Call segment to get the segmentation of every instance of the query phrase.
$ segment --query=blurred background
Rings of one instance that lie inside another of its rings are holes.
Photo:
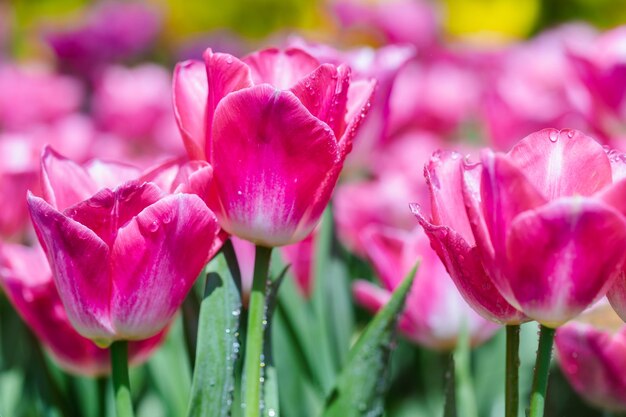
[[[327,286],[334,307],[319,308],[311,292],[311,248],[282,255],[295,265],[304,258],[304,269],[292,268],[293,279],[302,289],[285,289],[286,297],[300,297],[314,323],[326,320],[329,329],[339,333],[311,339],[315,343],[342,344],[343,353],[372,315],[356,305],[349,286],[356,277],[377,282],[374,263],[356,232],[372,223],[410,231],[417,224],[406,208],[407,201],[429,205],[421,169],[435,148],[454,148],[473,155],[477,146],[488,145],[503,151],[527,134],[545,127],[578,127],[605,143],[621,150],[626,132],[626,77],[604,80],[592,63],[623,71],[626,60],[626,34],[601,36],[626,22],[626,0],[232,0],[163,0],[129,1],[43,0],[0,0],[0,242],[34,242],[22,197],[28,189],[37,190],[40,150],[46,142],[78,162],[96,157],[120,160],[145,168],[161,160],[185,154],[171,108],[171,74],[177,61],[200,58],[206,47],[239,56],[266,46],[301,45],[321,61],[348,61],[357,77],[375,77],[380,81],[367,123],[362,128],[333,203],[336,227],[332,256],[339,261]],[[106,380],[67,375],[51,360],[19,317],[4,294],[0,293],[0,416],[70,416],[103,417],[101,400],[112,396]],[[439,417],[450,349],[427,348],[409,337],[399,339],[393,362],[385,414],[390,417]],[[146,365],[134,369],[133,382],[140,417],[181,416],[185,414],[190,373],[183,321],[179,316],[164,344]],[[286,300],[275,325],[279,378],[285,397],[280,399],[284,417],[315,415],[308,412],[323,403],[324,395],[311,387],[319,382],[300,377],[301,367],[317,367],[293,352],[293,336],[288,330],[289,304]],[[471,353],[471,372],[478,416],[502,416],[504,336],[501,331]],[[593,417],[606,415],[580,398],[556,366],[550,384],[547,416]],[[536,323],[523,325],[521,364],[521,402],[527,398],[536,346]],[[185,305],[193,310],[202,291],[200,287]],[[335,373],[345,356],[339,355],[333,368]],[[626,410],[626,387],[620,393]],[[340,304],[342,315],[333,316]]]

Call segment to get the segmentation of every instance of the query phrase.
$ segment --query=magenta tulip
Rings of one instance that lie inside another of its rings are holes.
[[[99,345],[106,346],[117,340],[141,340],[151,337],[163,329],[171,319],[203,267],[217,249],[219,227],[215,216],[198,195],[181,192],[169,194],[154,183],[138,180],[124,182],[114,188],[99,181],[103,179],[79,166],[48,151],[43,157],[44,199],[32,195],[28,195],[28,204],[38,238],[47,255],[59,293],[69,319],[80,334],[93,340]],[[210,167],[198,169],[199,174],[185,183],[205,190],[208,186],[199,187],[198,180],[210,181]],[[117,170],[119,177],[124,177],[127,173]],[[91,196],[94,187],[100,190]]]
[[[431,205],[432,217],[429,221],[421,206],[415,204],[411,206],[413,212],[429,237],[433,248],[439,256],[464,299],[477,312],[484,317],[500,324],[518,324],[526,320],[525,315],[507,302],[495,287],[481,261],[475,238],[471,228],[463,197],[463,186],[462,173],[463,159],[459,153],[438,151],[434,154],[424,171],[431,194]],[[475,185],[478,179],[471,170],[467,177],[468,182],[473,179]]]
[[[611,313],[598,311],[591,312],[595,317],[582,321],[575,320],[568,323],[557,330],[555,341],[560,366],[567,379],[577,393],[584,399],[598,408],[613,412],[626,412],[626,350],[626,327],[623,323],[614,327],[614,322],[620,319],[611,317]]]
[[[477,345],[488,339],[498,329],[497,325],[486,320],[478,315],[465,303],[437,255],[430,246],[429,240],[422,228],[418,227],[409,231],[373,226],[363,231],[366,254],[382,284],[382,288],[366,281],[357,281],[354,286],[354,294],[357,302],[371,311],[375,312],[382,308],[391,297],[394,290],[419,259],[420,263],[412,289],[408,296],[405,309],[399,320],[399,327],[405,336],[416,343],[433,349],[444,350],[454,349],[463,330],[467,331],[472,345]]]
[[[499,291],[509,303],[547,327],[556,327],[577,315],[604,295],[614,282],[624,263],[626,239],[626,221],[622,214],[623,186],[620,181],[612,185],[611,163],[600,143],[578,131],[545,129],[523,139],[507,155],[486,150],[481,155],[482,165],[465,171],[465,199],[472,228],[485,266]],[[476,178],[480,170],[480,189],[476,187]]]
[[[2,244],[0,248],[0,284],[14,307],[54,359],[66,370],[72,373],[93,376],[109,373],[109,353],[81,335],[72,327],[61,301],[44,254],[39,247],[31,248],[13,244]],[[165,330],[148,339],[137,342],[132,342],[129,346],[130,361],[136,364],[145,360],[159,346],[165,335]]]
[[[205,54],[205,66],[192,60],[177,65],[174,77],[174,96],[175,114],[190,158],[207,160],[214,169],[210,205],[226,232],[264,246],[280,246],[301,240],[312,231],[329,199],[358,126],[364,118],[374,86],[374,81],[350,82],[350,69],[343,65],[320,64],[313,57],[298,49],[278,50],[268,48],[240,60],[228,54],[214,53],[209,49]]]

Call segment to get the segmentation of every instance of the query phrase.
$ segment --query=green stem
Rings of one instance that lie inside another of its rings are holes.
[[[117,417],[133,417],[133,412],[129,378],[128,367],[128,341],[115,341],[110,347],[113,386]]]
[[[456,384],[455,365],[454,356],[451,352],[447,358],[448,363],[447,363],[445,375],[445,394],[444,413],[444,417],[457,417],[456,396]]]
[[[99,410],[98,417],[107,417],[107,377],[98,377],[96,381],[97,385],[98,399],[98,406]]]
[[[539,343],[535,368],[530,404],[529,417],[543,417],[544,413],[545,399],[547,390],[548,380],[555,330],[544,326],[540,324],[540,332]]]
[[[266,290],[271,252],[271,248],[257,246],[256,249],[253,281],[248,310],[248,321],[244,365],[244,378],[243,382],[244,388],[244,417],[260,417],[261,379],[262,360],[264,341],[266,298]]]
[[[520,325],[506,325],[506,374],[505,378],[506,382],[505,387],[505,417],[517,417],[519,408],[519,345]]]

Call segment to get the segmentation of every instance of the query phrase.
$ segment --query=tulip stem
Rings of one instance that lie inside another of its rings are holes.
[[[555,329],[540,325],[540,329],[539,344],[538,348],[530,402],[529,417],[543,417],[544,413],[545,400],[547,389],[550,366]]]
[[[133,412],[129,378],[128,367],[128,341],[116,341],[111,344],[110,348],[113,386],[117,417],[133,417]]]
[[[244,362],[243,385],[244,391],[243,395],[244,401],[242,405],[245,417],[259,417],[261,412],[261,406],[260,402],[262,386],[261,379],[261,372],[264,365],[262,358],[263,354],[264,336],[266,321],[266,290],[271,252],[271,248],[256,245],[255,261],[253,281],[248,310],[248,321]]]
[[[518,417],[519,401],[519,349],[520,325],[506,325],[506,374],[505,378],[506,382],[505,387],[505,417]]]

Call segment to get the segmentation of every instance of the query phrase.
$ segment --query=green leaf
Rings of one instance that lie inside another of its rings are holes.
[[[322,413],[322,417],[355,417],[366,416],[371,417],[383,415],[383,396],[388,384],[389,360],[394,337],[397,318],[402,310],[406,298],[416,273],[417,265],[409,273],[402,283],[395,291],[389,302],[378,313],[363,332],[354,346],[350,351],[345,365],[338,377],[335,387],[328,398],[325,409]]]
[[[231,414],[232,399],[235,381],[234,374],[235,363],[239,352],[238,334],[240,322],[241,300],[234,276],[237,272],[232,272],[228,267],[225,254],[221,251],[210,265],[211,272],[207,274],[205,293],[201,304],[197,344],[196,358],[188,413],[188,417],[225,417]]]
[[[170,415],[183,416],[187,409],[190,387],[191,373],[184,338],[184,322],[180,314],[170,328],[168,336],[163,344],[146,364],[150,379]],[[131,375],[135,375],[137,368],[131,369]],[[135,393],[136,391],[135,385],[131,385]]]

